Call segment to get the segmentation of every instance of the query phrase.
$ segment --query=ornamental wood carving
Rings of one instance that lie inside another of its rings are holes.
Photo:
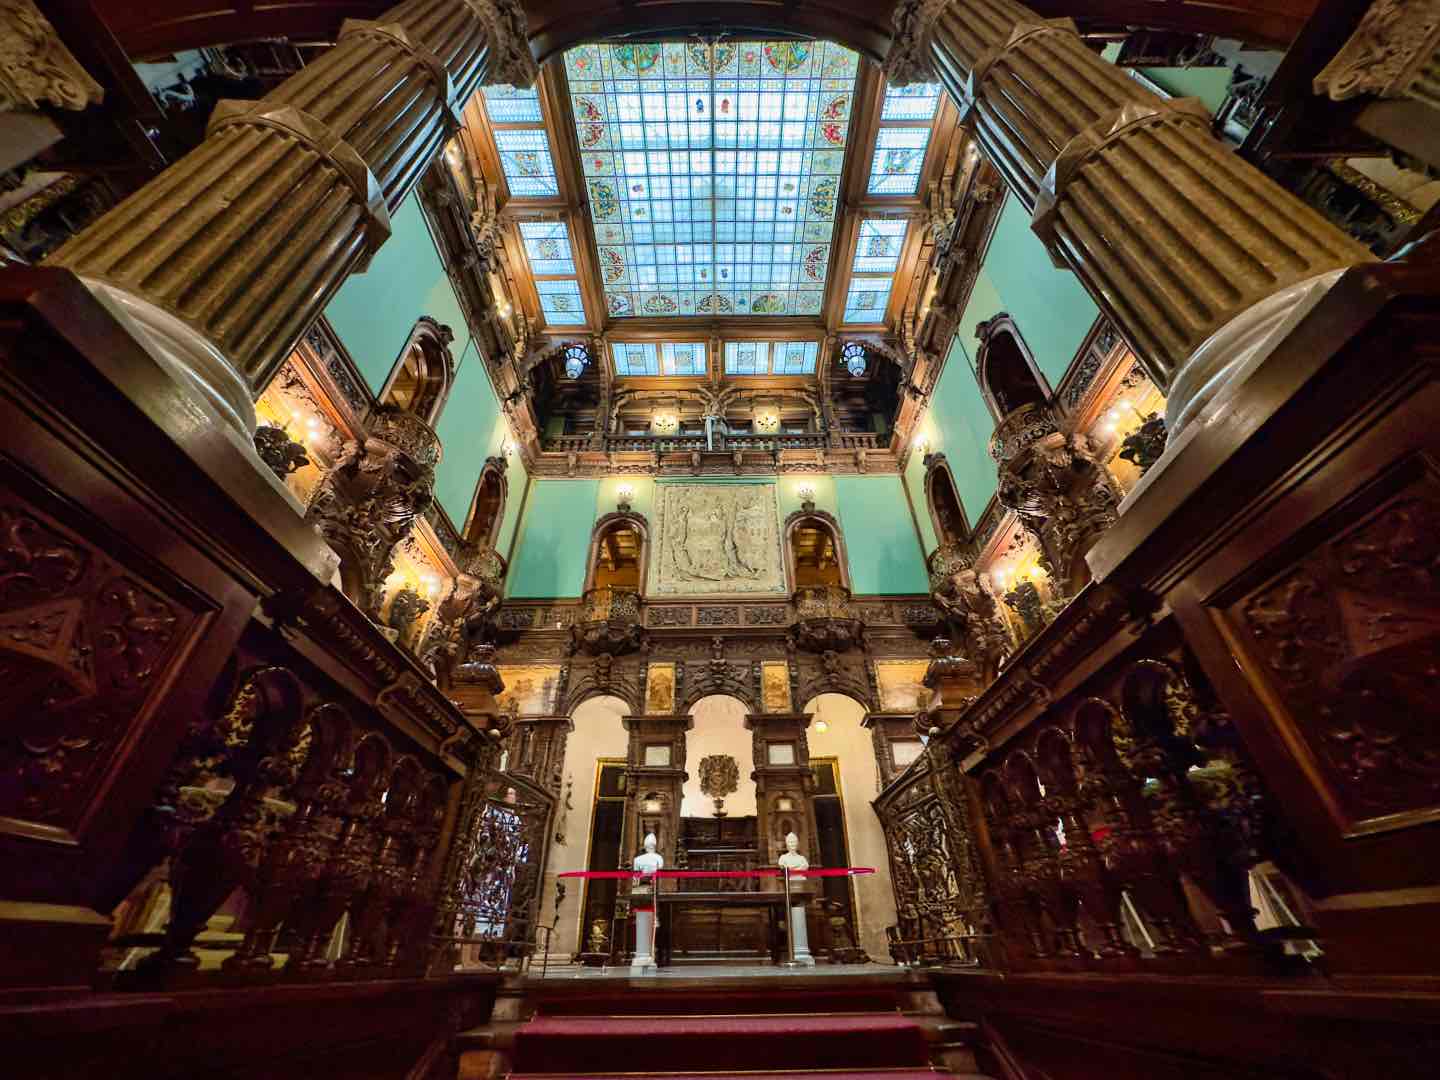
[[[1440,731],[1433,722],[1440,677],[1435,660],[1440,639],[1440,484],[1429,476],[1389,500],[1229,610],[1280,695],[1276,710],[1313,756],[1344,816],[1344,828],[1369,832],[1440,817]]]
[[[5,688],[0,697],[0,817],[70,833],[79,826],[121,744],[145,727],[169,669],[193,638],[200,614],[174,586],[111,544],[103,551],[9,487],[0,484],[0,682]]]

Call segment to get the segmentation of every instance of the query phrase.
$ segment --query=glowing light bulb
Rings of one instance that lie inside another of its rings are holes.
[[[823,719],[817,719],[814,724],[815,730],[819,733],[825,733],[829,727],[828,723]]]

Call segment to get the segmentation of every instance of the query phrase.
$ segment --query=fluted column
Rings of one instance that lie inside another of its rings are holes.
[[[49,261],[78,273],[171,370],[190,379],[238,428],[254,429],[252,399],[347,276],[363,266],[390,234],[389,214],[401,204],[458,125],[460,111],[482,81],[530,84],[535,73],[517,0],[407,0],[375,21],[348,20],[335,47],[257,102],[224,102],[215,110],[205,142],[60,249]]]
[[[1211,395],[1226,371],[1264,351],[1296,312],[1319,297],[1344,267],[1372,258],[1365,249],[1226,148],[1210,134],[1208,115],[1192,100],[1164,101],[1089,50],[1068,20],[1047,20],[1012,0],[903,0],[895,13],[896,38],[885,68],[892,82],[940,81],[956,99],[980,145],[1028,211],[1057,264],[1070,267],[1138,352],[1149,377],[1168,392],[1170,430],[1175,433]]]

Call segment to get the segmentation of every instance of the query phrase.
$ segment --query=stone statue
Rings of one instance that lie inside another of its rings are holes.
[[[777,865],[790,871],[792,881],[804,879],[803,872],[809,869],[808,859],[798,851],[799,839],[796,833],[792,831],[785,836],[786,851],[778,858]]]
[[[653,832],[646,835],[643,841],[644,851],[634,859],[633,870],[648,876],[663,868],[664,862],[663,857],[657,853],[657,838]]]

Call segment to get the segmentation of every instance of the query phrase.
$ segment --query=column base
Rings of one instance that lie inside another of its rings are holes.
[[[99,966],[100,952],[111,932],[111,919],[89,908],[80,906],[0,900],[0,989],[37,988],[58,988],[81,989],[89,987]]]
[[[105,282],[82,276],[79,280],[143,349],[179,384],[192,388],[213,410],[220,422],[214,426],[245,452],[257,470],[300,517],[305,516],[305,506],[258,456],[253,439],[257,421],[248,382],[216,347],[182,320],[146,301]]]
[[[1167,395],[1166,425],[1172,439],[1220,397],[1225,386],[1236,382],[1252,367],[1264,361],[1294,327],[1324,296],[1349,267],[1341,267],[1294,284],[1261,300],[1231,320],[1205,340],[1176,372]]]

